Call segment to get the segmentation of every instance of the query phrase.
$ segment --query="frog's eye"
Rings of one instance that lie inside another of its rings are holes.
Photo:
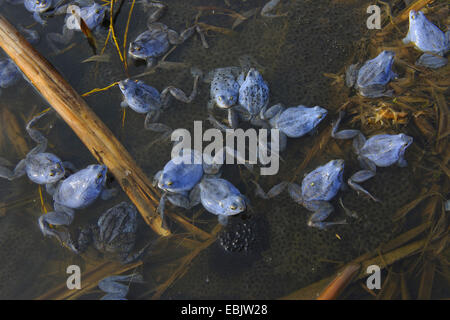
[[[103,174],[101,173],[100,172],[97,176],[97,179],[102,179],[103,178]]]
[[[322,114],[318,114],[318,117],[316,118],[321,119],[322,118]]]
[[[233,205],[231,205],[230,208],[232,210],[236,210],[237,208],[237,206]]]
[[[168,181],[167,184],[169,186],[173,185],[173,182],[172,181]]]
[[[227,99],[230,101],[234,100],[233,99],[233,97],[231,96]]]
[[[222,101],[222,97],[220,95],[218,98],[219,101]]]
[[[96,14],[99,14],[100,12],[99,8],[98,10],[97,8],[95,11]]]
[[[37,6],[40,2],[39,0],[36,0],[36,1]]]
[[[140,81],[138,80],[134,80],[135,83],[138,83]]]
[[[52,177],[55,176],[55,172],[53,171],[52,171],[48,174]]]
[[[141,49],[141,47],[140,46],[136,46],[135,49],[136,51],[140,51]]]

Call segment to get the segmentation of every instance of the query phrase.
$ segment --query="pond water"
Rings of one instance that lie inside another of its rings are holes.
[[[193,79],[189,71],[192,65],[206,73],[214,68],[238,65],[240,56],[248,55],[256,62],[270,88],[270,104],[322,106],[330,112],[313,135],[289,140],[277,176],[259,176],[259,169],[252,173],[237,165],[225,165],[222,176],[230,181],[251,200],[253,210],[231,218],[228,226],[219,232],[219,239],[203,250],[182,270],[181,277],[160,293],[162,299],[268,299],[279,298],[332,274],[338,266],[372,250],[396,234],[392,213],[419,195],[421,187],[411,168],[384,168],[363,185],[383,201],[379,203],[360,197],[350,189],[339,194],[346,207],[358,214],[358,218],[348,218],[348,224],[336,226],[324,231],[306,225],[310,212],[296,204],[285,194],[271,200],[256,199],[251,180],[258,180],[265,190],[282,181],[294,179],[299,184],[304,174],[333,159],[343,158],[346,162],[345,179],[359,168],[350,143],[332,141],[302,169],[301,164],[318,143],[337,115],[336,111],[346,100],[349,94],[336,92],[324,73],[339,73],[350,62],[360,39],[370,34],[366,27],[366,9],[371,1],[299,0],[282,2],[279,11],[288,13],[287,17],[264,18],[257,14],[244,21],[231,32],[224,33],[211,31],[207,33],[208,49],[203,48],[201,40],[197,34],[176,48],[165,60],[178,63],[138,78],[160,90],[171,84],[191,93]],[[84,271],[108,260],[93,250],[78,257],[62,246],[53,238],[45,238],[38,229],[37,219],[43,213],[38,186],[24,177],[14,181],[0,180],[0,299],[33,299],[66,282],[66,267],[75,263]],[[64,16],[51,17],[45,26],[35,24],[32,15],[21,5],[11,5],[6,2],[0,5],[0,12],[16,27],[20,25],[39,31],[41,39],[34,47],[52,63],[80,94],[147,71],[145,64],[129,60],[127,72],[110,40],[104,54],[109,58],[104,62],[82,62],[94,54],[82,32],[77,32],[66,51],[54,53],[48,44],[45,34],[62,31]],[[171,143],[157,141],[161,134],[143,130],[144,116],[127,109],[123,125],[122,96],[118,86],[86,97],[87,103],[119,139],[148,177],[152,177],[170,158]],[[151,299],[157,287],[163,283],[183,264],[181,259],[191,252],[186,243],[195,238],[171,220],[170,225],[176,237],[158,240],[141,218],[139,222],[138,246],[153,241],[154,248],[141,265],[131,270],[142,273],[146,283],[133,285],[128,298]],[[49,105],[25,80],[17,85],[3,90],[0,99],[1,126],[0,154],[16,164],[34,145],[24,129],[26,122]],[[81,168],[96,161],[62,119],[52,113],[39,122],[38,128],[49,140],[49,151]],[[160,20],[176,31],[181,31],[193,23],[200,7],[215,7],[242,13],[264,5],[265,0],[194,0],[190,1],[166,0],[168,9]],[[185,128],[192,131],[195,120],[203,121],[205,128],[209,128],[207,105],[209,98],[209,85],[201,82],[198,95],[192,104],[186,104],[172,99],[169,108],[162,113],[159,121],[173,128]],[[108,201],[98,200],[88,208],[77,212],[71,231],[96,219],[103,211],[128,198],[122,191],[118,196]],[[185,217],[204,230],[211,231],[217,223],[216,217],[202,209],[183,210],[169,205],[168,209]],[[146,29],[147,12],[141,2],[136,2],[129,27],[127,43]],[[206,14],[200,15],[199,22],[230,30],[235,20],[232,14]],[[116,34],[122,51],[126,24],[132,1],[124,1],[115,23]],[[226,252],[220,244],[237,233],[249,239],[248,251]],[[331,201],[336,210],[328,219],[335,222],[346,217],[337,197]],[[108,34],[107,23],[95,36],[100,49]],[[101,297],[101,292],[95,288],[80,297],[94,299]],[[47,211],[52,209],[52,197],[42,192]],[[225,117],[226,113],[215,110],[217,117]],[[118,184],[112,179],[112,185],[119,188]]]

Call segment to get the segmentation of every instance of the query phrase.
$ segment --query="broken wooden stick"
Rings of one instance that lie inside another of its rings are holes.
[[[165,237],[171,233],[162,227],[161,218],[156,212],[159,196],[158,192],[154,189],[146,176],[138,166],[127,151],[106,126],[90,108],[84,100],[42,55],[37,52],[25,39],[4,17],[0,14],[0,46],[16,64],[39,92],[52,106],[77,135],[97,160],[107,166],[109,170],[114,176],[130,199],[134,203],[148,225],[158,234]]]

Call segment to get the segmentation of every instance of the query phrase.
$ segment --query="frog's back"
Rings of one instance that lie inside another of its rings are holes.
[[[170,45],[168,39],[167,33],[160,30],[147,30],[138,36],[135,41],[140,43],[145,53],[146,57],[158,57],[167,52]]]
[[[304,179],[302,183],[302,196],[305,202],[306,201],[320,200],[325,201],[331,200],[337,193],[342,186],[343,164],[343,160],[333,160],[323,166],[320,166],[308,174]]]
[[[270,121],[273,127],[280,129],[283,133],[292,138],[297,138],[302,136],[310,132],[317,126],[320,121],[326,117],[327,111],[324,109],[318,106],[310,108],[300,105],[301,106],[293,107],[289,108],[282,112],[278,118],[274,118]]]
[[[366,62],[361,68],[358,73],[357,81],[356,86],[359,88],[365,88],[371,86],[380,85],[384,85],[388,83],[392,78],[394,74],[391,69],[392,64],[393,60],[393,53],[388,52],[384,51],[375,58]]]
[[[227,180],[214,178],[208,179],[203,179],[200,185],[201,191],[201,202],[205,209],[214,214],[219,215],[227,215],[227,209],[224,204],[225,200],[231,196],[240,195],[240,191],[229,182]]]
[[[373,162],[379,167],[387,167],[397,162],[399,159],[401,152],[405,147],[405,141],[403,140],[401,135],[380,134],[372,137],[367,140],[363,147],[360,151],[360,155],[367,158]]]
[[[188,163],[176,163],[173,159],[166,164],[163,171],[164,179],[165,180],[171,181],[171,186],[167,188],[169,191],[176,192],[189,191],[199,182],[203,175],[203,169],[202,164]]]
[[[57,191],[54,195],[54,201],[60,204],[73,209],[79,209],[87,207],[97,199],[101,192],[101,186],[91,182],[92,177],[89,176],[90,172],[83,169],[65,179],[59,186]]]
[[[159,94],[158,90],[151,86],[145,84],[140,82],[134,86],[129,89],[126,95],[127,102],[132,109],[139,113],[146,113],[151,110],[159,110],[161,106],[160,94]]]

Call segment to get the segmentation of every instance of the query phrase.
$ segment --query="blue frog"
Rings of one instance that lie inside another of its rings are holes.
[[[350,177],[348,181],[349,186],[358,192],[362,192],[373,200],[379,202],[379,200],[373,196],[359,184],[375,176],[377,167],[387,167],[396,164],[401,167],[408,166],[404,157],[406,149],[412,144],[413,138],[402,133],[394,135],[390,134],[379,134],[366,139],[362,133],[358,130],[346,130],[338,131],[338,128],[346,112],[341,111],[337,121],[333,126],[331,136],[337,139],[353,139],[353,146],[363,170],[357,172]]]
[[[159,132],[163,132],[167,134],[173,130],[169,127],[161,123],[156,123],[160,116],[161,112],[168,107],[170,95],[176,99],[185,103],[191,103],[195,98],[197,94],[198,81],[201,76],[200,70],[194,68],[190,71],[194,77],[194,82],[193,89],[189,97],[181,89],[171,86],[166,87],[159,94],[159,91],[153,87],[146,84],[143,81],[127,79],[120,81],[119,87],[123,95],[123,100],[120,106],[124,108],[128,106],[135,111],[142,114],[146,114],[144,125],[144,129]]]
[[[0,166],[0,177],[10,180],[14,180],[26,174],[30,180],[37,184],[46,185],[47,189],[50,189],[65,176],[65,167],[73,168],[72,164],[68,162],[63,163],[61,159],[54,154],[45,152],[47,145],[47,139],[36,129],[32,128],[37,121],[44,116],[48,112],[45,112],[35,117],[27,124],[26,129],[29,135],[38,145],[32,149],[15,167],[13,171],[4,166]],[[6,160],[0,157],[0,164],[7,165],[10,163]]]
[[[38,221],[42,233],[47,236],[54,236],[63,244],[67,246],[75,252],[78,251],[69,237],[69,233],[65,230],[61,231],[50,227],[50,225],[57,226],[67,226],[71,224],[75,215],[75,210],[85,208],[92,204],[98,197],[106,200],[112,197],[117,193],[116,189],[106,189],[107,166],[103,165],[99,165],[93,164],[71,175],[67,178],[59,182],[55,188],[49,193],[52,193],[54,202],[54,211],[41,216]]]
[[[391,51],[382,51],[378,56],[373,59],[367,61],[359,68],[358,64],[351,65],[346,72],[346,84],[350,87],[354,86],[363,97],[375,98],[385,96],[392,96],[393,92],[390,90],[386,90],[386,85],[397,76],[392,70],[392,65],[394,61],[395,53]]]
[[[407,34],[403,41],[404,44],[413,43],[415,47],[424,53],[415,64],[435,69],[439,68],[447,64],[447,60],[444,56],[450,49],[450,30],[445,33],[427,19],[423,12],[411,10],[409,13],[409,29]]]
[[[337,194],[340,190],[345,189],[345,185],[343,181],[344,163],[343,159],[331,160],[327,164],[318,167],[306,175],[303,180],[301,186],[295,183],[285,181],[272,187],[266,194],[261,187],[255,181],[256,189],[256,195],[262,198],[267,199],[272,198],[278,195],[287,188],[290,196],[295,202],[303,206],[310,211],[314,212],[307,222],[308,226],[320,229],[325,229],[335,225],[345,224],[346,220],[334,222],[329,222],[325,221],[334,210],[334,208],[330,202]]]

